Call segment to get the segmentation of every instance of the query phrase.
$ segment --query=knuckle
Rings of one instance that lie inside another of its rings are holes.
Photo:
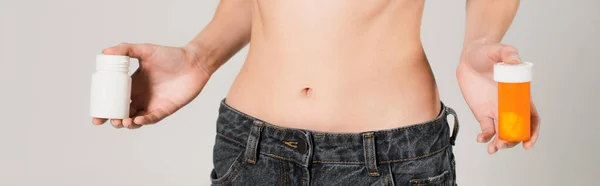
[[[517,51],[517,48],[515,46],[511,45],[505,45],[504,48],[504,50],[509,51],[513,52],[511,51]]]
[[[155,115],[151,115],[151,123],[153,124],[157,123],[160,119],[159,117]]]

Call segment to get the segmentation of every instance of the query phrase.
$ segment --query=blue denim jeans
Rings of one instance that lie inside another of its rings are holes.
[[[413,185],[454,186],[456,177],[454,156],[452,150],[458,131],[458,124],[455,112],[450,108],[443,105],[439,117],[427,122],[394,129],[356,133],[335,133],[304,130],[276,126],[243,113],[227,105],[223,99],[219,111],[216,140],[213,153],[214,168],[211,174],[212,186],[245,185],[253,186],[264,185],[300,186],[317,185],[331,186],[366,185],[396,186]],[[454,119],[454,129],[451,134],[447,119],[450,114]]]

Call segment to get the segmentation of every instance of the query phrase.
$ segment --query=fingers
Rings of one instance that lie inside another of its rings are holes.
[[[144,125],[153,124],[158,122],[166,117],[171,114],[161,109],[157,109],[151,112],[141,111],[139,111],[135,110],[130,113],[131,118],[119,119],[113,119],[111,120],[111,124],[116,128],[122,128],[124,127],[130,129],[136,129],[141,127]]]
[[[489,47],[487,51],[488,56],[492,61],[497,62],[504,62],[512,64],[517,64],[521,62],[521,60],[518,51],[514,46],[501,44],[494,44],[490,46]]]
[[[488,152],[489,154],[493,154],[497,152],[498,151],[497,142],[497,140],[499,139],[495,138],[494,139],[492,142],[488,143]]]
[[[508,142],[498,139],[496,143],[496,147],[499,149],[502,149],[511,148],[517,145],[518,144],[520,143],[518,142]]]
[[[531,149],[539,137],[540,119],[539,115],[535,106],[532,101],[531,106],[531,136],[530,140],[523,142],[523,147],[527,150]],[[500,149],[511,148],[519,144],[521,142],[508,142],[501,140],[496,136],[492,142],[488,143],[488,154],[494,154]],[[485,139],[491,134],[495,134],[487,131],[491,131],[489,129],[490,122],[487,122],[488,120],[484,118],[483,120],[477,120],[481,123],[482,133],[478,135],[478,142],[486,142]],[[494,126],[492,122],[492,126],[492,130]]]
[[[92,123],[95,125],[100,125],[104,124],[107,120],[108,119],[98,118],[92,118]]]
[[[112,126],[118,129],[121,128],[136,129],[141,127],[144,125],[141,125],[133,123],[133,119],[131,118],[126,118],[124,119],[111,119],[111,122]]]
[[[111,119],[111,125],[116,128],[121,128],[125,127],[130,128],[140,128],[136,126],[133,126],[125,125],[125,122],[129,122],[132,123],[131,121],[132,119],[130,118],[129,118],[121,120],[122,119]],[[93,118],[92,121],[94,125],[101,125],[105,123],[108,119],[100,118]]]
[[[142,127],[142,125],[140,125],[133,123],[133,119],[131,118],[126,118],[124,119],[111,119],[111,123],[113,127],[118,128],[122,128],[124,127],[130,129],[136,129]],[[106,122],[109,119],[97,118],[93,118],[92,121],[94,125],[100,125]],[[138,109],[136,107],[132,106],[130,109],[130,116],[128,117],[132,117],[134,116],[138,113]]]
[[[521,61],[520,57],[516,48],[510,45],[506,45],[502,48],[501,52],[501,56],[502,60],[501,61],[512,64],[517,64],[521,62]]]
[[[123,120],[123,124],[124,126],[125,127],[129,129],[136,129],[141,127],[144,125],[140,125],[133,123],[133,119],[131,118],[127,118]]]
[[[486,143],[490,141],[493,137],[495,134],[495,127],[493,119],[488,117],[482,117],[477,120],[479,121],[482,132],[483,133],[478,134],[477,137],[477,142],[482,143]]]
[[[112,126],[118,129],[119,128],[123,128],[124,126],[122,124],[122,120],[120,119],[111,119],[111,122]]]
[[[534,104],[532,102],[531,107],[531,132],[532,136],[531,136],[530,140],[523,143],[523,147],[527,150],[531,149],[537,140],[539,135],[540,121],[541,123],[540,118],[536,108]]]
[[[144,58],[148,56],[150,54],[149,49],[149,45],[145,44],[135,44],[123,43],[116,46],[108,48],[103,50],[102,53],[108,55],[124,55],[129,56],[135,58]]]
[[[112,119],[111,122],[112,126],[118,129],[121,128],[136,129],[141,127],[144,125],[141,125],[133,123],[133,119],[131,118],[126,118],[124,119]]]
[[[494,154],[500,149],[512,148],[513,147],[520,143],[518,142],[508,142],[501,140],[497,137],[495,137],[493,141],[488,144],[488,153],[490,154]]]
[[[170,114],[166,112],[162,109],[156,109],[150,112],[145,112],[143,111],[137,114],[139,115],[135,117],[133,121],[134,124],[142,125],[153,124],[158,122],[169,115]]]
[[[124,127],[128,128],[129,129],[136,129],[141,127],[144,125],[139,125],[134,123],[133,121],[133,117],[137,115],[139,110],[134,106],[132,104],[130,111],[130,118],[123,119],[123,123]]]

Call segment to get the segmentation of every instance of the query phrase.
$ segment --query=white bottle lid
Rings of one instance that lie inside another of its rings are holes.
[[[502,62],[494,64],[493,73],[493,77],[496,82],[516,83],[529,82],[532,80],[532,70],[533,64],[529,62],[524,62],[517,64],[510,64]]]
[[[129,66],[130,62],[130,57],[128,56],[116,55],[107,55],[101,54],[96,56],[96,69],[99,70],[109,70],[126,72],[127,74]]]

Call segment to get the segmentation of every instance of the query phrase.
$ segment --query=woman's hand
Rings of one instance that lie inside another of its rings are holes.
[[[463,95],[472,112],[479,123],[482,131],[477,137],[477,141],[481,143],[487,143],[496,135],[496,127],[494,121],[497,121],[497,110],[498,106],[497,89],[497,85],[493,78],[493,65],[498,62],[517,63],[521,62],[517,49],[512,46],[498,43],[488,44],[490,43],[477,43],[466,46],[461,57],[461,61],[457,69],[457,77],[460,88]],[[540,118],[533,102],[531,104],[531,139],[523,143],[524,149],[530,149],[537,140],[539,132]],[[519,143],[509,143],[501,140],[496,137],[488,145],[488,151],[491,155],[499,149],[513,147]]]
[[[130,111],[130,117],[125,119],[112,119],[111,123],[116,128],[126,127],[130,129],[135,129],[147,124],[152,124],[156,123],[175,112],[193,100],[200,92],[208,80],[212,72],[208,71],[203,64],[203,55],[185,47],[171,47],[148,44],[129,44],[125,43],[117,46],[105,49],[102,53],[112,55],[126,55],[139,60],[140,67],[132,74],[132,83]],[[106,122],[107,118],[92,118],[92,122],[96,125],[100,125]]]

